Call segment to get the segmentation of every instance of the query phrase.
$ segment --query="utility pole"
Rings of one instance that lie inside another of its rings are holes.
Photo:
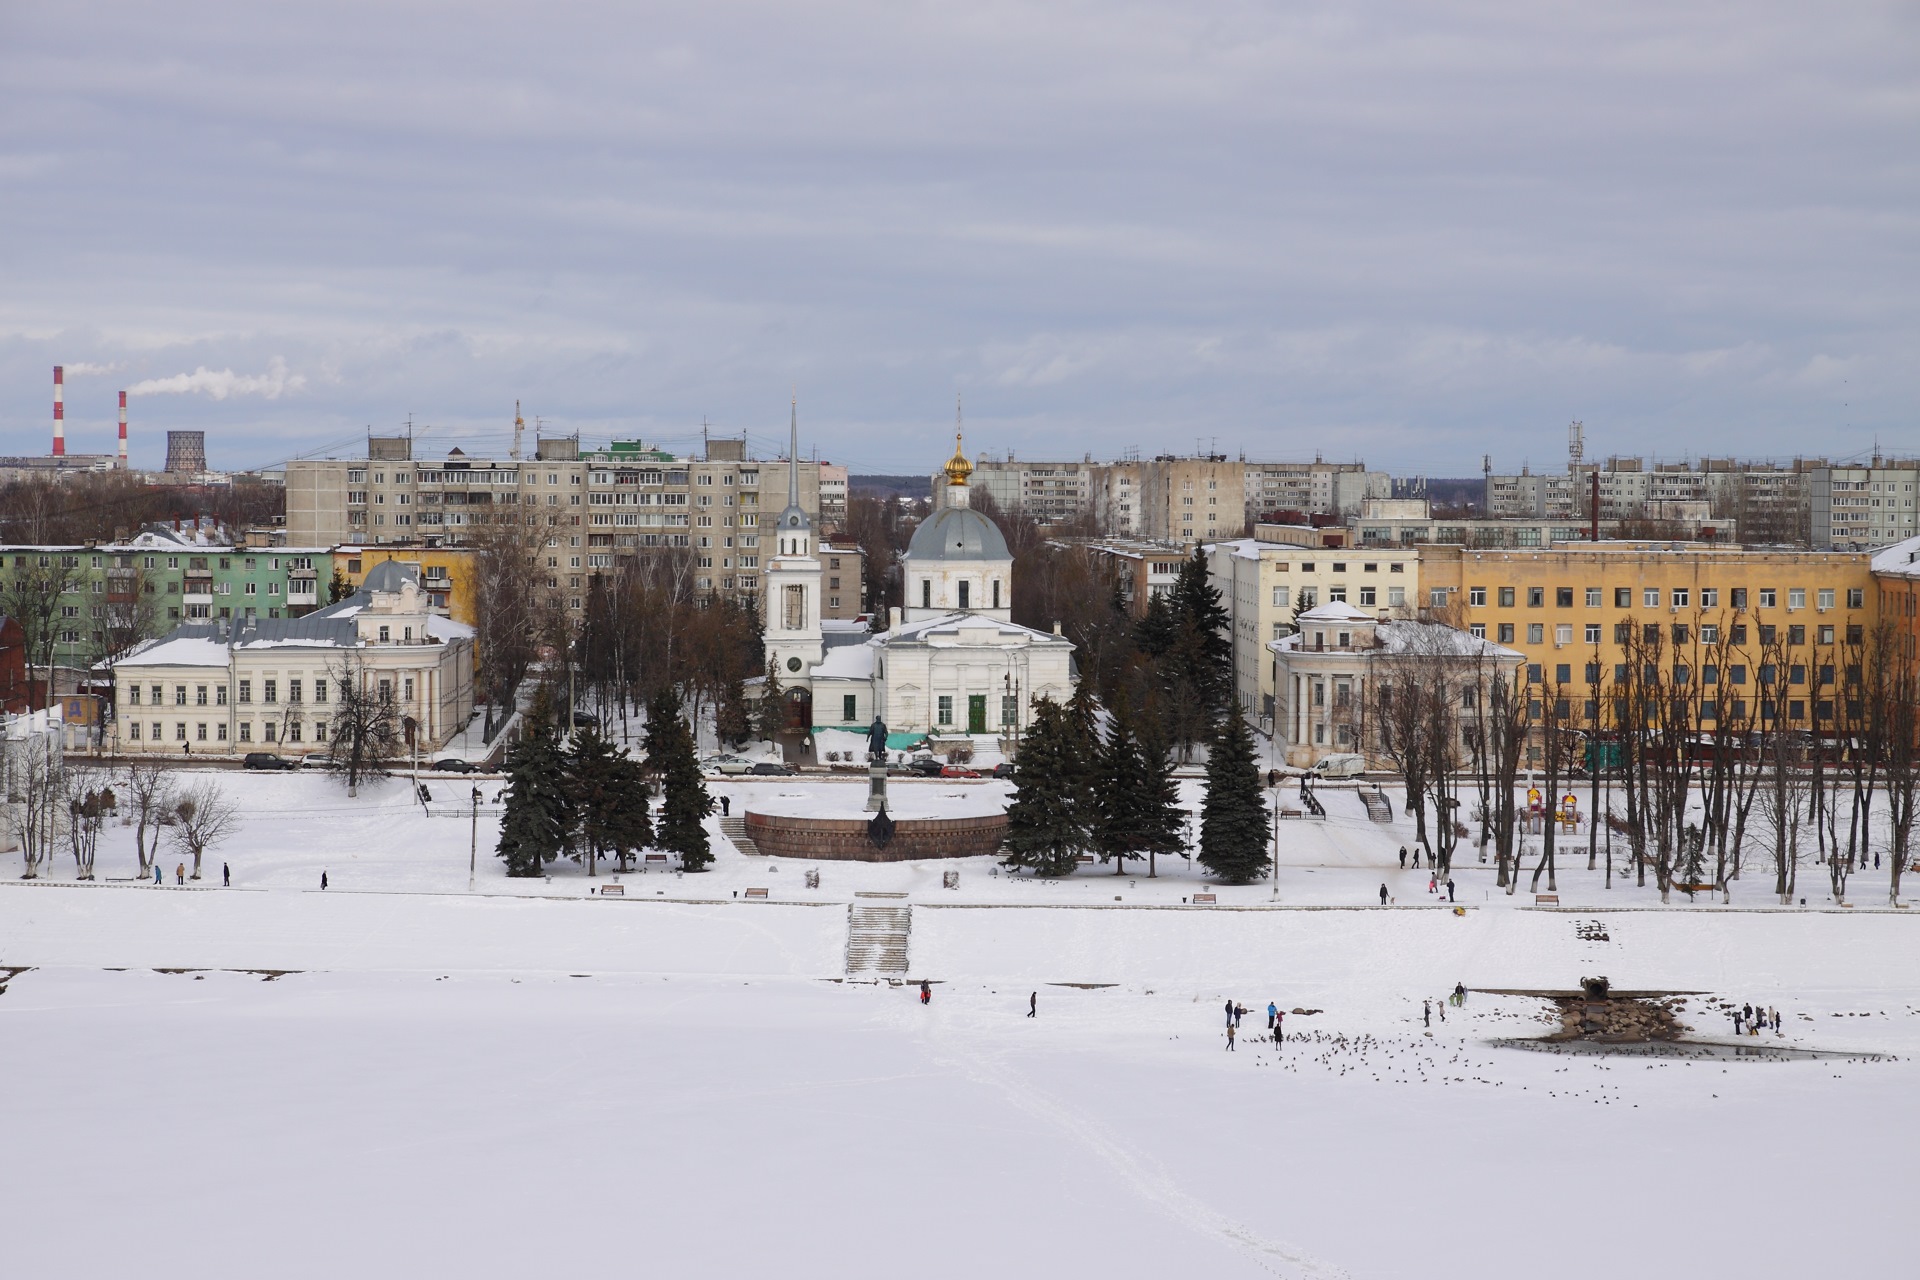
[[[470,875],[469,890],[473,890],[477,869],[477,823],[478,807],[481,797],[481,789],[476,785],[471,788],[472,807],[471,816],[470,851]]]

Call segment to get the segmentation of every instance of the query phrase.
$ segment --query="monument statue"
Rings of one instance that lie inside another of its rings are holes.
[[[868,749],[870,759],[879,758],[884,760],[887,750],[888,730],[882,718],[876,715],[868,731]]]

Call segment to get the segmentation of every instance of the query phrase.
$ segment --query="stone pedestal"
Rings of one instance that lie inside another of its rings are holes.
[[[869,793],[865,806],[865,811],[871,813],[879,813],[886,805],[887,768],[883,758],[877,760],[870,756],[868,772],[869,776]]]

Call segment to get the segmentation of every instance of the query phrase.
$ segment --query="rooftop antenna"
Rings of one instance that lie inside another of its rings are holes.
[[[1568,431],[1569,471],[1578,471],[1584,456],[1584,427],[1582,421],[1576,420],[1570,423]]]
[[[514,433],[510,456],[514,460],[519,460],[521,456],[522,438],[525,424],[521,412],[521,402],[516,398],[516,412],[514,422]]]

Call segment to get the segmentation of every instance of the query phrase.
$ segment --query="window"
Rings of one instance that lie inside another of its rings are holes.
[[[1816,600],[1818,608],[1825,610],[1833,608],[1835,604],[1836,594],[1834,589],[1828,588],[1818,589]]]
[[[1511,608],[1515,603],[1515,587],[1502,587],[1498,589],[1498,607]]]
[[[1643,588],[1643,606],[1649,608],[1658,608],[1660,604],[1660,588]]]
[[[1817,628],[1818,643],[1822,645],[1830,645],[1834,643],[1835,629],[1832,625],[1822,625]]]
[[[246,704],[251,702],[251,681],[247,679],[238,680],[238,703]]]
[[[1677,623],[1672,625],[1672,637],[1674,645],[1686,645],[1689,641],[1689,624]]]
[[[1329,587],[1328,598],[1330,602],[1344,602],[1347,598],[1347,588],[1343,585]]]
[[[1556,673],[1555,677],[1556,681],[1563,684],[1569,682],[1571,678],[1571,669],[1570,664],[1557,664],[1555,669]]]
[[[209,704],[208,686],[204,685],[197,685],[195,695],[195,705],[205,706]]]
[[[268,743],[273,743],[276,739],[276,723],[269,721],[264,724],[263,731],[263,740]]]
[[[378,640],[383,642],[390,641],[390,626],[381,624],[378,628]],[[551,580],[549,580],[549,585],[552,585]]]
[[[1429,593],[1429,602],[1431,607],[1442,608],[1446,606],[1447,602],[1448,592],[1446,588],[1430,588]]]
[[[1544,642],[1544,624],[1536,623],[1530,623],[1527,627],[1527,642],[1531,645],[1536,645]]]
[[[921,608],[926,609],[931,609],[931,600],[930,596],[931,586],[930,580],[922,580],[922,597]]]
[[[1777,601],[1777,593],[1775,589],[1760,589],[1758,595],[1758,608],[1775,608]]]
[[[1527,593],[1527,603],[1529,608],[1539,608],[1544,606],[1545,589],[1540,587],[1529,587]]]
[[[1849,588],[1847,594],[1847,608],[1856,609],[1864,606],[1864,588]]]
[[[1717,644],[1719,640],[1719,628],[1717,624],[1703,624],[1700,628],[1700,640],[1702,644],[1709,645]]]
[[[215,701],[216,705],[223,706],[227,705],[228,699],[228,691],[226,686],[223,685],[215,687]]]
[[[1370,607],[1377,606],[1377,589],[1371,586],[1364,586],[1359,589],[1359,605]]]
[[[252,738],[252,727],[250,722],[241,722],[238,727],[238,740],[241,742],[251,742]]]
[[[1748,630],[1745,624],[1735,624],[1730,628],[1729,637],[1729,643],[1738,646],[1745,646],[1748,641]]]
[[[1500,623],[1497,630],[1497,643],[1510,645],[1515,641],[1515,628],[1513,623]]]
[[[302,722],[295,720],[289,724],[287,736],[287,740],[291,742],[298,742],[302,741]]]
[[[1571,643],[1573,629],[1571,624],[1555,624],[1555,644],[1564,645]]]
[[[288,681],[288,701],[292,703],[300,703],[303,699],[303,692],[302,681],[296,677]]]
[[[959,609],[964,610],[970,609],[970,582],[963,580],[957,583]]]
[[[1542,665],[1537,663],[1527,665],[1526,669],[1527,675],[1527,684],[1538,684],[1542,682]]]
[[[183,684],[175,686],[175,696],[174,701],[175,705],[182,706],[187,705],[187,687]]]
[[[270,705],[278,702],[278,685],[275,679],[265,679],[263,683],[263,702]]]
[[[1395,608],[1403,608],[1406,602],[1405,595],[1405,587],[1396,587],[1388,588],[1388,606]]]
[[[1731,592],[1731,606],[1737,610],[1745,609],[1748,605],[1748,588],[1733,588]]]
[[[1728,679],[1731,684],[1741,686],[1747,684],[1747,667],[1743,664],[1732,664],[1728,670]]]
[[[1569,587],[1556,588],[1556,607],[1567,608],[1573,607],[1574,601],[1574,589]]]
[[[1298,607],[1304,609],[1312,609],[1317,603],[1317,589],[1313,587],[1301,587],[1298,594]]]
[[[325,703],[327,699],[327,680],[323,678],[315,678],[313,682],[313,702],[318,703]]]
[[[1788,608],[1793,610],[1804,609],[1806,605],[1806,590],[1802,588],[1788,590]]]
[[[141,695],[141,690],[139,685],[129,685],[129,697],[130,705],[136,706],[140,705]]]
[[[1484,607],[1487,602],[1486,587],[1470,587],[1468,590],[1470,607]]]
[[[1603,592],[1601,588],[1588,586],[1585,590],[1585,607],[1594,608],[1603,607]]]
[[[183,742],[187,740],[186,723],[176,723],[176,729],[175,740]]]
[[[1671,591],[1671,605],[1676,608],[1687,608],[1690,604],[1690,590],[1685,588],[1676,588]]]
[[[208,740],[207,733],[207,725],[204,723],[197,723],[195,727],[195,740],[203,742]]]
[[[1474,638],[1484,640],[1486,635],[1486,626],[1482,623],[1474,623],[1469,626],[1469,632]]]
[[[937,723],[950,726],[953,722],[953,699],[951,695],[939,695],[937,704],[938,706]]]
[[[1788,627],[1788,644],[1792,646],[1800,646],[1806,643],[1806,628],[1804,624],[1793,624]]]
[[[1596,662],[1589,662],[1584,665],[1584,679],[1587,684],[1597,684],[1600,680],[1601,665]]]
[[[842,722],[854,722],[857,718],[857,700],[856,695],[847,694],[843,696]]]
[[[1285,586],[1277,586],[1272,589],[1272,606],[1278,608],[1289,608],[1289,588]]]
[[[1777,628],[1774,624],[1762,624],[1759,628],[1759,641],[1764,646],[1776,644]]]
[[[1631,588],[1616,588],[1614,594],[1614,604],[1617,609],[1630,609],[1632,605],[1632,597]]]
[[[1590,623],[1585,625],[1584,632],[1584,639],[1586,643],[1597,644],[1602,640],[1602,625],[1597,623]]]
[[[1700,603],[1703,608],[1717,608],[1719,604],[1719,588],[1702,588],[1700,592]]]

